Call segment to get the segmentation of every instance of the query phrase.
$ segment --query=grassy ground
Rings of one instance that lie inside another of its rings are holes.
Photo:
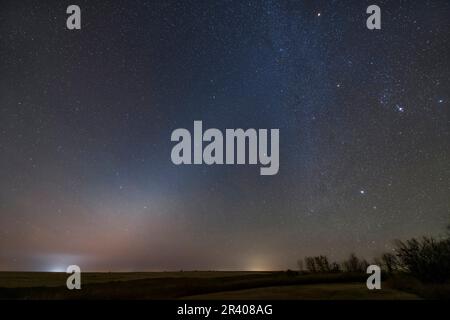
[[[219,272],[215,271],[207,272],[167,272],[133,273],[82,273],[82,289],[69,291],[65,286],[67,275],[63,273],[12,273],[0,272],[0,299],[193,299],[346,299],[414,299],[418,297],[414,292],[395,289],[384,286],[382,290],[369,291],[365,285],[367,276],[363,274],[295,274],[283,272]]]
[[[260,274],[271,274],[268,272],[221,271],[188,271],[184,272],[181,271],[177,272],[138,272],[122,273],[118,272],[114,273],[82,273],[82,284],[90,284],[111,282],[137,280],[164,278],[207,278],[230,277]],[[68,276],[66,273],[52,272],[0,272],[0,288],[15,288],[38,287],[56,287],[64,285]]]
[[[205,300],[243,300],[247,299],[264,300],[269,300],[286,299],[286,298],[298,300],[411,300],[420,299],[416,295],[393,289],[385,288],[381,290],[368,290],[365,284],[357,283],[341,283],[337,284],[331,283],[329,284],[320,284],[302,285],[282,286],[222,292],[200,295],[186,297],[186,299]]]

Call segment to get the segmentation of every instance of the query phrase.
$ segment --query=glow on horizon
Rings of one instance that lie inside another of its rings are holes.
[[[244,270],[249,271],[273,271],[274,269],[272,265],[271,267],[270,261],[271,260],[266,257],[262,256],[254,256],[249,259],[249,260]]]
[[[55,266],[51,267],[46,270],[47,272],[58,273],[65,273],[66,271],[66,269],[64,267],[60,266]]]

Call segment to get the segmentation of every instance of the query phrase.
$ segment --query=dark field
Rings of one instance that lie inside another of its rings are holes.
[[[82,289],[69,291],[65,285],[68,274],[63,273],[0,272],[0,299],[304,299],[308,300],[377,299],[417,299],[421,297],[410,290],[403,290],[395,289],[390,285],[391,281],[383,282],[382,290],[367,290],[366,285],[367,276],[363,274],[294,274],[286,272],[227,272],[213,271],[207,272],[200,271],[196,272],[102,273],[82,273]]]

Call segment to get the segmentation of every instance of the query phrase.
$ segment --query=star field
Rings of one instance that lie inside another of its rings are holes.
[[[449,112],[450,104],[450,3],[446,1],[376,1],[382,11],[382,30],[366,29],[366,9],[372,1],[297,1],[291,0],[233,1],[76,1],[82,11],[82,30],[70,31],[65,28],[67,1],[4,1],[0,5],[0,270],[57,270],[73,263],[85,270],[113,271],[203,269],[294,269],[298,258],[308,255],[325,254],[338,261],[353,252],[369,259],[392,248],[393,240],[415,236],[440,234],[449,220],[450,162]],[[170,133],[177,128],[192,128],[193,120],[201,120],[208,128],[280,128],[280,172],[274,176],[259,176],[251,166],[174,166],[170,160]]]

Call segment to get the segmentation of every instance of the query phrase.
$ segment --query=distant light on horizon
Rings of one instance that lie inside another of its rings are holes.
[[[274,268],[271,264],[269,259],[265,256],[254,256],[250,258],[246,267],[244,267],[244,270],[249,271],[273,271]]]
[[[67,269],[62,266],[53,266],[55,267],[51,267],[47,270],[46,270],[47,272],[58,273],[65,273]]]

